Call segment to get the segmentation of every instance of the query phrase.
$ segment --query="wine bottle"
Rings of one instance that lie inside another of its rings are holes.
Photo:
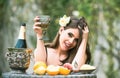
[[[19,34],[17,42],[15,46],[15,48],[27,48],[26,39],[26,25],[27,24],[23,23],[20,28]]]

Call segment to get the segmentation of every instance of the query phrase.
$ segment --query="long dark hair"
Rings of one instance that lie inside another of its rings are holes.
[[[80,34],[79,39],[76,46],[73,48],[68,51],[70,52],[67,52],[68,54],[67,58],[63,60],[60,60],[63,64],[67,62],[72,63],[72,62],[74,58],[81,43],[82,39],[82,33],[83,35],[82,31],[84,28],[84,26],[88,26],[86,20],[85,22],[85,18],[83,17],[79,19],[72,17],[71,17],[70,21],[64,28],[64,30],[71,28],[72,28],[76,29],[75,28],[79,29],[79,36]],[[47,47],[54,48],[58,48],[59,44],[59,38],[60,34],[58,32],[52,43],[48,43],[44,45]],[[91,58],[90,47],[89,49],[89,45],[87,42],[86,52],[87,58],[86,63],[90,63]]]

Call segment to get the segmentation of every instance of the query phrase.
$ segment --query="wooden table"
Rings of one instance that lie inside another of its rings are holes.
[[[76,73],[72,73],[69,75],[63,76],[65,75],[58,75],[54,76],[46,75],[40,75],[28,74],[22,73],[24,74],[15,74],[14,72],[14,74],[10,72],[7,72],[2,74],[2,78],[97,78],[96,74],[93,73],[89,74]]]

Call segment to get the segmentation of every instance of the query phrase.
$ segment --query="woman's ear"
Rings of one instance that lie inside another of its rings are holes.
[[[64,31],[64,27],[60,27],[59,32],[59,34],[63,33],[61,32]]]

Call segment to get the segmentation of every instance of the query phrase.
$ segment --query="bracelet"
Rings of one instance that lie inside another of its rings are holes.
[[[39,37],[39,40],[43,40],[42,36],[40,39]]]

